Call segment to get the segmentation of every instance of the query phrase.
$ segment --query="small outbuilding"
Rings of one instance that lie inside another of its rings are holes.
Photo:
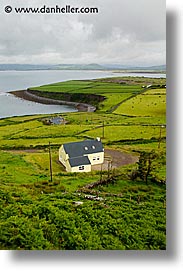
[[[101,164],[104,162],[104,149],[101,141],[100,138],[98,138],[94,140],[86,140],[81,142],[77,142],[67,143],[62,145],[59,150],[59,161],[63,164],[66,169],[67,172],[89,172],[92,170],[92,166],[94,165]]]

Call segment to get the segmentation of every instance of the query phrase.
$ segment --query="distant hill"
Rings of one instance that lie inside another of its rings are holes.
[[[159,65],[161,66],[156,66],[148,67],[149,69],[156,70],[161,70],[166,71],[166,65]]]
[[[166,71],[166,65],[160,65],[158,66],[141,67],[136,67],[140,70],[155,70]]]
[[[104,64],[106,65],[101,65],[104,67],[108,69],[111,68],[109,69],[118,70],[153,70],[166,71],[166,65],[150,66],[132,66],[128,65],[112,64]]]
[[[55,66],[59,69],[70,70],[103,70],[107,69],[103,66],[98,64],[93,63],[91,64],[63,64],[57,65]]]
[[[48,65],[50,64],[45,65],[39,64],[0,64],[0,71],[5,71],[12,70],[21,71],[40,70],[126,70],[130,70],[135,71],[133,70],[148,71],[166,71],[166,65],[155,66],[145,67],[135,66],[131,66],[116,64],[98,64],[92,63],[90,64],[62,64]]]
[[[24,64],[0,64],[0,71],[5,71],[12,70],[21,71],[38,70],[53,70],[52,65],[40,65]]]

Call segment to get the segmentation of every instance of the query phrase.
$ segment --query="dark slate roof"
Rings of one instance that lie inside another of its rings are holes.
[[[84,156],[80,157],[70,158],[69,161],[71,167],[75,167],[83,165],[89,165],[91,164],[89,158],[87,156]]]
[[[75,157],[82,156],[87,154],[91,154],[101,152],[103,152],[103,146],[101,141],[95,140],[84,140],[86,141],[79,142],[67,143],[63,145],[66,153],[68,154],[70,158]]]

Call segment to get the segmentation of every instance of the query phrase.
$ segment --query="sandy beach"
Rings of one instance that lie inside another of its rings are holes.
[[[66,105],[74,107],[80,112],[94,112],[96,109],[97,108],[89,104],[76,102],[64,101],[47,98],[38,96],[34,94],[27,90],[19,90],[17,91],[12,91],[8,93],[10,93],[17,97],[30,101],[31,101],[43,104],[52,105]]]

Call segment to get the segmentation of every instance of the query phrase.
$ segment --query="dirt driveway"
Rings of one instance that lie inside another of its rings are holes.
[[[129,153],[121,152],[117,150],[105,149],[105,159],[103,164],[102,165],[102,169],[104,170],[108,170],[108,166],[110,162],[112,163],[112,167],[115,168],[129,164],[132,164],[137,162],[138,161],[138,157],[130,154]],[[99,170],[101,169],[101,165],[94,165],[92,168],[92,170]]]

